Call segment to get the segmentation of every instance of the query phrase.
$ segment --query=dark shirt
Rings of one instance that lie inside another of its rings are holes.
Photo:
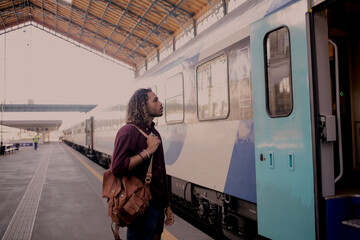
[[[141,152],[147,148],[147,140],[139,130],[131,123],[122,127],[118,132],[115,139],[113,155],[112,156],[111,170],[115,176],[120,177],[127,175],[134,175],[144,182],[150,161],[149,157],[140,164],[131,170],[128,170],[130,159],[133,156]],[[152,196],[151,205],[157,208],[165,208],[169,206],[168,193],[168,185],[166,175],[163,147],[161,143],[155,153],[153,158],[152,177],[150,185],[150,188]],[[145,124],[138,124],[137,126],[147,134],[153,133],[161,139],[159,132],[154,127],[154,123],[150,127]]]

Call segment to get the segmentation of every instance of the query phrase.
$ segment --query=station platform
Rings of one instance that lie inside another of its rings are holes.
[[[36,240],[43,239],[103,239],[109,240],[114,239],[110,227],[111,221],[107,214],[107,207],[106,200],[101,197],[103,168],[63,143],[53,143],[39,144],[37,151],[30,147],[22,147],[15,153],[0,157],[0,235],[2,240],[13,239],[32,239]],[[177,216],[175,216],[174,226],[166,227],[162,236],[162,240],[188,239],[205,240],[212,239]],[[126,228],[121,228],[120,235],[122,239],[126,239]]]

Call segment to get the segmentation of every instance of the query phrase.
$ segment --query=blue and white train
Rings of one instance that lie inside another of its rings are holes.
[[[136,80],[136,87],[151,87],[164,104],[164,116],[156,120],[158,129],[162,136],[168,173],[173,195],[198,209],[196,214],[211,225],[221,229],[224,235],[231,239],[239,239],[244,235],[274,239],[360,239],[360,171],[360,67],[360,33],[358,25],[360,21],[360,0],[244,0],[240,6],[159,63]],[[65,132],[64,139],[90,150],[97,157],[111,157],[116,131],[124,124],[126,103],[100,110],[90,118]]]

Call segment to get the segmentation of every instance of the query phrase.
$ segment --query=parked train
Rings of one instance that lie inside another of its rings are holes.
[[[167,167],[172,194],[197,210],[198,216],[215,228],[221,229],[224,235],[231,239],[238,239],[244,236],[257,236],[272,239],[359,239],[360,197],[359,177],[360,159],[360,67],[360,35],[358,29],[360,2],[351,0],[244,0],[240,6],[139,77],[134,84],[138,87],[151,87],[164,105],[164,116],[156,120],[158,129],[162,136]],[[124,123],[126,102],[99,110],[85,121],[65,131],[64,140],[86,150],[100,159],[106,159],[111,157],[116,132]]]

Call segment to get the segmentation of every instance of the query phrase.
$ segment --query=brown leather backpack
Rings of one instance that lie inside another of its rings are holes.
[[[111,227],[115,240],[121,240],[119,234],[119,227],[129,226],[137,217],[143,213],[151,200],[150,185],[152,173],[152,165],[153,155],[152,155],[144,184],[141,180],[134,176],[124,176],[120,179],[113,175],[111,168],[105,171],[104,170],[103,181],[102,197],[107,198],[108,208],[108,216],[110,216],[112,220]],[[140,129],[134,125],[146,138],[149,136]]]

